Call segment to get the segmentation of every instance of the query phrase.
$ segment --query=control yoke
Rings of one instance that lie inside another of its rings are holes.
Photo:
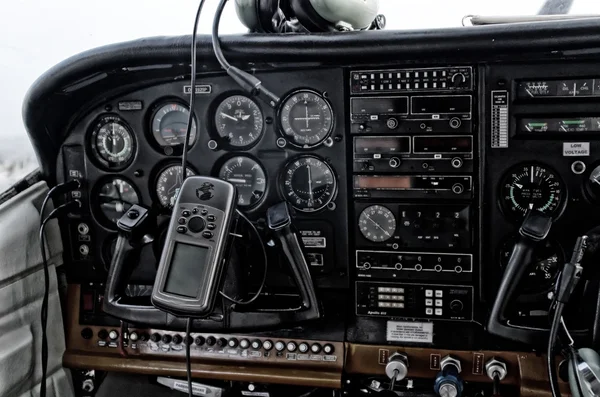
[[[520,282],[527,270],[527,266],[532,262],[534,251],[538,243],[546,239],[552,225],[552,217],[535,210],[527,213],[522,225],[519,230],[519,237],[513,249],[502,279],[488,322],[488,330],[491,334],[518,341],[529,343],[539,343],[547,333],[547,331],[538,331],[511,326],[506,317],[506,309],[514,297]]]
[[[267,212],[267,222],[291,269],[294,280],[300,292],[301,306],[293,310],[261,309],[254,311],[237,311],[235,304],[222,308],[223,316],[210,316],[206,319],[194,319],[192,328],[205,330],[234,329],[257,329],[269,327],[284,323],[295,323],[318,319],[321,315],[315,288],[310,273],[303,247],[297,233],[293,227],[291,215],[287,203],[283,202],[269,208]],[[119,234],[109,270],[103,306],[105,312],[124,321],[158,327],[171,326],[185,326],[185,320],[162,311],[153,306],[131,305],[123,302],[124,292],[126,285],[126,262],[128,257],[144,245],[152,241],[148,234],[148,209],[135,204],[118,222]]]

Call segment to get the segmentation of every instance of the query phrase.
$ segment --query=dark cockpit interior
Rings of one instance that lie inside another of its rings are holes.
[[[70,370],[71,395],[49,380],[42,396],[103,396],[113,376],[135,376],[162,393],[145,391],[143,395],[254,396],[594,396],[600,388],[600,264],[597,252],[600,236],[600,19],[592,18],[536,21],[431,30],[384,30],[385,19],[361,2],[349,1],[334,27],[317,1],[288,0],[277,11],[260,9],[280,2],[236,1],[239,16],[256,33],[218,36],[218,10],[214,34],[148,38],[95,48],[66,60],[46,72],[32,86],[23,105],[23,118],[40,163],[41,177],[50,189],[34,200],[47,230],[46,286],[44,336],[41,361],[50,359],[34,393],[58,367]],[[38,213],[29,227],[38,256]],[[16,187],[12,204],[29,190]],[[295,22],[283,17],[294,12]]]

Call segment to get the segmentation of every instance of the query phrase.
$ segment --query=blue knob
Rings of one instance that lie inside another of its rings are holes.
[[[443,397],[461,397],[463,390],[463,382],[456,367],[450,365],[439,372],[437,376],[435,381],[434,390],[438,396]]]

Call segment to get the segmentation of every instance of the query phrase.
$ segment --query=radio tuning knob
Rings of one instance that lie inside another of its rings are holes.
[[[396,157],[392,157],[389,161],[389,166],[393,168],[397,168],[400,166],[401,162],[401,160]]]
[[[457,169],[462,167],[464,163],[462,158],[458,157],[456,157],[452,159],[451,162],[452,167]]]
[[[462,85],[466,80],[466,78],[464,74],[459,72],[460,73],[456,73],[452,76],[451,80],[454,87],[458,87]]]
[[[453,300],[450,304],[450,308],[452,312],[456,313],[460,313],[463,310],[464,306],[461,300]]]
[[[464,187],[463,185],[459,183],[455,183],[452,187],[452,192],[455,194],[462,194],[464,191]]]

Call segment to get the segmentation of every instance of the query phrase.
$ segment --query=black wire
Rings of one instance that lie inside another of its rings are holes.
[[[240,211],[236,210],[239,216],[246,221],[252,230],[259,241],[263,254],[264,266],[264,270],[263,275],[259,289],[251,299],[247,301],[239,301],[232,298],[228,296],[222,291],[220,291],[220,295],[224,298],[236,304],[241,305],[247,305],[252,303],[259,297],[263,290],[265,285],[268,271],[268,261],[267,254],[264,242],[260,234],[252,222]]]
[[[558,376],[556,370],[556,363],[554,351],[554,346],[557,339],[558,332],[561,322],[562,313],[564,308],[564,303],[557,302],[552,321],[549,336],[547,352],[547,368],[550,380],[551,391],[553,397],[561,397],[561,395],[558,383]]]
[[[189,113],[186,127],[186,131],[182,157],[182,184],[187,176],[187,157],[190,137],[194,119],[195,90],[196,82],[196,68],[197,62],[196,58],[197,54],[197,33],[201,12],[205,2],[205,0],[201,0],[199,4],[195,18],[192,36],[191,53],[191,77],[190,82],[191,84],[189,106]]]
[[[54,218],[65,209],[73,205],[73,202],[69,202],[54,209],[41,223],[39,230],[39,237],[42,259],[44,275],[44,292],[41,310],[41,327],[42,337],[41,350],[42,372],[40,388],[40,397],[46,397],[46,381],[48,360],[47,325],[50,276],[48,266],[48,262],[45,247],[45,238],[44,231],[48,222]],[[48,201],[45,199],[43,206],[44,207]],[[50,191],[47,196],[48,198],[50,195]]]
[[[230,63],[226,59],[222,51],[222,50],[219,38],[219,26],[222,14],[225,6],[228,0],[221,0],[215,12],[215,16],[213,20],[212,35],[212,43],[214,52],[217,59],[220,64],[225,71],[228,71],[231,67]]]
[[[191,355],[190,351],[191,347],[191,338],[190,334],[191,332],[191,328],[192,318],[188,318],[186,324],[186,336],[185,340],[186,344],[186,367],[188,387],[188,396],[191,397],[193,396],[192,380],[191,367]]]

